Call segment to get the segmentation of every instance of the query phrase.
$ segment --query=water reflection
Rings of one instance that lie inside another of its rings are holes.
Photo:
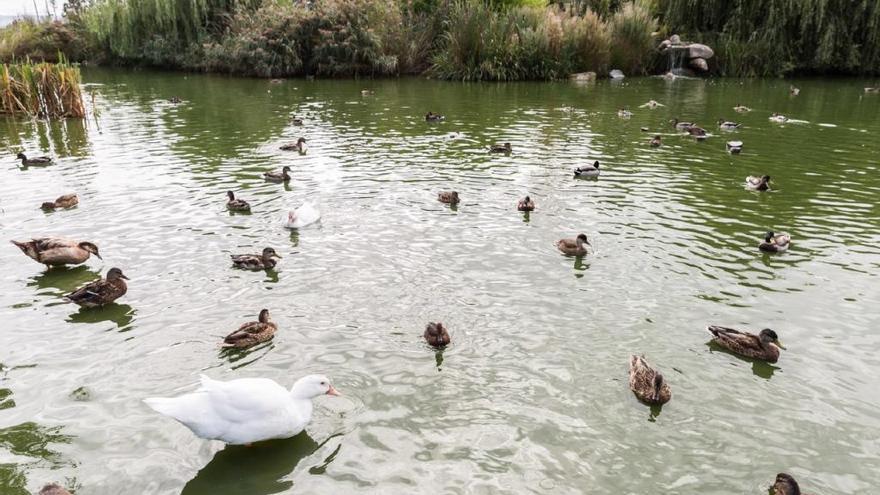
[[[752,364],[752,370],[753,374],[761,378],[770,380],[776,371],[776,370],[782,369],[774,365],[765,361],[745,357],[735,353],[721,346],[714,341],[710,341],[705,344],[710,348],[710,352],[717,352],[736,357],[739,361],[747,362]]]
[[[69,315],[67,321],[73,323],[89,323],[114,322],[121,332],[130,330],[129,326],[134,318],[136,310],[128,304],[122,304],[112,303],[99,308],[88,308],[80,307],[79,310]]]
[[[33,277],[27,284],[28,287],[36,287],[40,289],[55,289],[60,292],[66,294],[75,290],[81,286],[96,279],[100,278],[100,273],[91,269],[85,265],[72,267],[62,266],[48,269]]]
[[[212,460],[191,479],[182,490],[181,495],[211,495],[232,494],[265,495],[285,492],[293,486],[293,481],[285,478],[292,473],[300,461],[317,451],[320,446],[305,431],[292,438],[263,442],[250,447],[231,445],[216,453]]]

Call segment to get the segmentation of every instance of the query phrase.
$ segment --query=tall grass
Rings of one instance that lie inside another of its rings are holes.
[[[628,2],[610,18],[610,25],[612,40],[612,65],[628,74],[645,73],[651,59],[656,56],[653,49],[656,44],[652,34],[658,29],[658,24],[648,7],[636,2]]]
[[[80,87],[80,73],[78,67],[68,64],[63,56],[59,56],[60,62],[53,64],[44,62],[40,63],[23,62],[3,64],[0,76],[0,113],[54,118],[65,117],[84,118],[85,112]]]

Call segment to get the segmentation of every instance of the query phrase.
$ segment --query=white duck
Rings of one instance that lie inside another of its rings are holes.
[[[297,229],[302,228],[318,221],[321,217],[320,213],[317,208],[307,201],[306,203],[292,211],[288,212],[287,216],[283,219],[284,227],[292,229]]]
[[[308,375],[298,380],[289,391],[272,380],[261,378],[245,378],[225,382],[213,380],[202,374],[200,388],[193,392],[175,398],[149,398],[143,400],[147,405],[161,414],[172,417],[187,427],[198,437],[238,445],[273,439],[290,438],[300,433],[310,421],[313,408],[312,399],[321,395],[340,395],[324,375]]]

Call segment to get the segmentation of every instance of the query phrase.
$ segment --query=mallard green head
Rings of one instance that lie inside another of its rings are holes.
[[[772,231],[768,231],[765,236],[764,240],[766,241],[764,242],[771,242],[775,236],[775,233]]]
[[[779,340],[776,332],[768,328],[766,328],[761,331],[759,335],[761,341],[764,345],[771,343],[782,349],[786,349]]]
[[[22,152],[19,152],[16,156],[18,159],[23,160],[27,160],[27,159],[26,155]]]

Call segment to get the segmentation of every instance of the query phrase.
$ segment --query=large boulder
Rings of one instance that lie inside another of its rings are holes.
[[[707,72],[709,69],[707,61],[703,58],[694,58],[688,61],[688,66],[698,72]]]
[[[591,71],[587,72],[576,73],[570,74],[569,78],[575,81],[584,82],[588,82],[597,80],[597,74]]]
[[[714,52],[709,46],[702,44],[697,43],[693,43],[688,46],[688,58],[695,59],[708,59],[714,57]]]

